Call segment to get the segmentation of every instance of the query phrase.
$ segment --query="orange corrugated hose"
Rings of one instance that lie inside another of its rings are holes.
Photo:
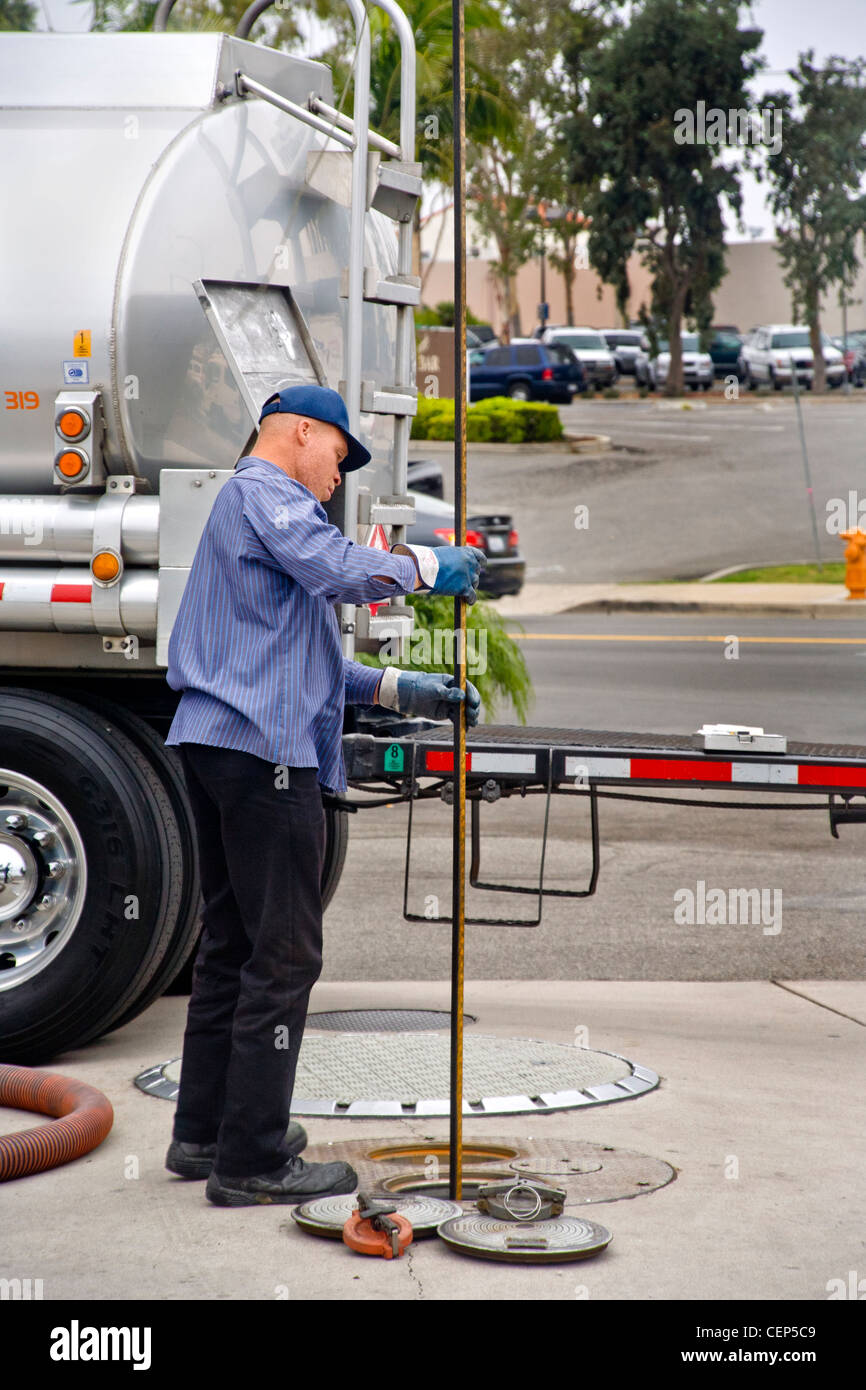
[[[64,1076],[34,1071],[28,1068],[0,1064],[0,1105],[53,1116],[53,1123],[0,1137],[0,1181],[6,1181],[64,1164],[93,1150],[105,1139],[113,1124],[113,1109],[107,1097],[94,1088]]]

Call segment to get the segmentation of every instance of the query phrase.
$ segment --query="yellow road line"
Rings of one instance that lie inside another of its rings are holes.
[[[517,640],[561,640],[591,642],[699,642],[722,643],[730,641],[735,636],[740,643],[771,644],[841,645],[866,645],[866,636],[855,638],[750,636],[739,636],[735,633],[723,636],[709,635],[655,635],[633,634],[582,634],[524,633],[510,632],[505,635]]]

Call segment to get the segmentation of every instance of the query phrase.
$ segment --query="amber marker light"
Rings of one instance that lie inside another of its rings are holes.
[[[91,570],[95,579],[104,582],[109,582],[117,577],[121,567],[119,557],[112,551],[100,551],[91,559]]]
[[[70,408],[63,411],[56,421],[57,431],[65,438],[71,440],[81,439],[86,436],[90,428],[90,420],[86,413],[78,408]]]
[[[70,449],[59,454],[55,462],[56,469],[64,478],[74,479],[83,475],[87,470],[89,463],[86,455],[81,451]]]

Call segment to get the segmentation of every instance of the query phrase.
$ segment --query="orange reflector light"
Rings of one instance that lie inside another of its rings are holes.
[[[57,430],[65,437],[69,439],[76,439],[85,434],[89,428],[89,418],[79,409],[68,409],[57,419]]]
[[[110,581],[117,577],[120,570],[120,561],[116,554],[110,551],[103,551],[96,554],[91,560],[91,570],[96,579],[102,581]]]
[[[55,464],[57,471],[67,478],[76,478],[86,471],[88,461],[84,454],[76,450],[68,450],[58,456]]]

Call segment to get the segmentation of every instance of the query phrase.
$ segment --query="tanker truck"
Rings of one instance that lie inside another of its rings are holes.
[[[414,40],[395,0],[378,0],[398,32],[402,50],[400,145],[369,130],[370,31],[360,0],[348,0],[356,27],[353,115],[341,111],[328,68],[248,40],[249,29],[269,0],[252,5],[235,34],[164,32],[172,0],[162,0],[152,34],[0,34],[2,122],[2,430],[0,464],[0,1058],[36,1063],[127,1023],[165,991],[193,954],[201,925],[193,823],[178,762],[163,742],[179,698],[165,682],[169,635],[202,529],[219,489],[253,440],[262,401],[281,386],[312,381],[338,388],[373,457],[362,478],[349,473],[327,511],[345,535],[364,543],[399,540],[414,517],[406,479],[409,430],[415,407],[413,306],[420,302],[420,280],[411,273],[411,227],[422,184],[415,156]],[[346,656],[411,633],[412,607],[338,608]],[[347,816],[338,803],[326,805],[325,902],[336,888],[346,850]]]

